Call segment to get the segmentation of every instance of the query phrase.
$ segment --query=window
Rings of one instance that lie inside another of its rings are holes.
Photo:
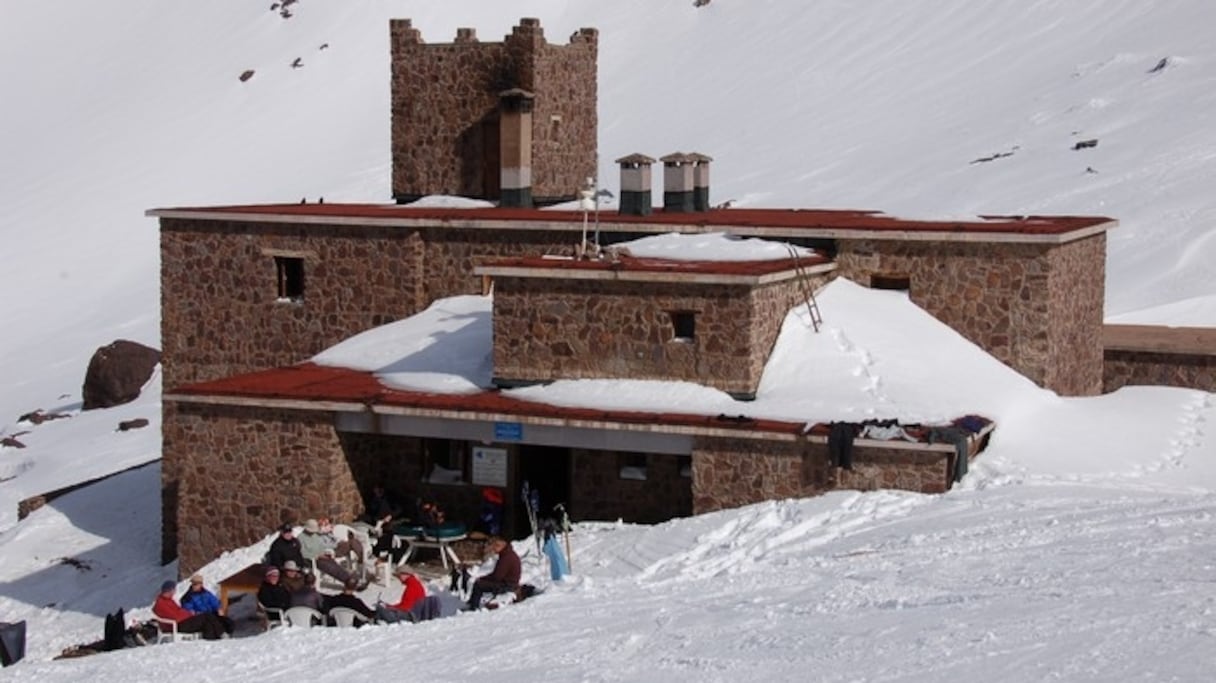
[[[695,339],[695,313],[690,311],[673,311],[669,313],[673,329],[673,341],[690,342]]]
[[[469,481],[469,451],[467,442],[444,439],[423,439],[424,479],[429,483],[438,484],[462,484]]]
[[[298,302],[303,300],[304,292],[304,261],[303,257],[275,256],[278,300]]]
[[[872,273],[870,277],[870,285],[871,289],[909,291],[910,289],[910,278],[907,274],[893,273]]]
[[[686,478],[691,478],[692,474],[691,469],[691,456],[678,456],[674,459],[676,460],[677,473],[679,477]]]
[[[647,479],[647,456],[643,453],[621,453],[619,456],[619,478],[631,480],[644,481]]]

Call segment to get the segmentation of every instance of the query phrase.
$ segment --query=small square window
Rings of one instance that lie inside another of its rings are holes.
[[[436,484],[462,484],[469,481],[468,442],[443,439],[424,439],[423,445],[425,462],[424,467],[426,482]]]
[[[696,326],[695,313],[690,311],[673,311],[668,313],[672,322],[673,334],[672,341],[692,342],[695,338]]]
[[[300,257],[276,256],[275,260],[277,276],[277,292],[279,301],[290,301],[297,302],[302,300],[304,295],[304,259]]]
[[[644,481],[647,479],[647,456],[643,453],[623,453],[619,455],[619,478],[631,480]]]
[[[692,474],[691,469],[691,456],[678,456],[675,458],[676,462],[678,476],[684,478],[691,478]]]

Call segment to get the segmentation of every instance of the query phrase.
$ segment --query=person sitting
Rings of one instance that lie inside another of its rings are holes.
[[[197,614],[180,606],[174,598],[175,582],[166,579],[162,584],[152,610],[157,617],[176,623],[178,633],[200,633],[205,640],[217,640],[231,634],[215,613],[201,613]],[[162,626],[162,630],[169,630]]]
[[[282,583],[289,594],[303,589],[305,582],[305,577],[296,561],[289,560],[284,563],[282,574]]]
[[[197,573],[190,577],[190,587],[180,600],[181,607],[197,614],[208,613],[215,614],[223,624],[226,632],[232,634],[234,627],[234,623],[222,610],[220,601],[217,596],[206,588],[201,574]]]
[[[381,623],[396,623],[402,621],[416,622],[428,620],[444,616],[441,602],[437,596],[427,596],[425,588],[415,575],[402,566],[397,572],[397,577],[403,586],[403,593],[398,603],[392,605],[378,604],[376,611],[376,617]]]
[[[302,606],[309,607],[319,612],[323,612],[323,603],[321,594],[316,590],[316,576],[310,572],[303,574],[303,585],[298,589],[292,592],[290,596],[290,606],[295,607]]]
[[[521,576],[521,562],[510,543],[501,536],[491,536],[489,542],[489,550],[498,557],[492,572],[475,580],[465,609],[480,609],[483,595],[496,595],[502,593],[514,593],[518,590]]]
[[[266,563],[283,569],[288,560],[294,562],[298,567],[304,565],[304,557],[302,553],[300,540],[294,536],[294,527],[289,523],[284,523],[279,530],[279,536],[272,542],[266,557]]]
[[[383,486],[378,484],[373,486],[371,495],[368,499],[363,519],[370,524],[375,525],[388,518],[390,519],[398,514],[399,510],[387,494]]]
[[[352,578],[345,583],[341,593],[324,599],[325,613],[335,608],[343,608],[352,609],[370,620],[374,620],[376,616],[376,611],[372,609],[355,594],[358,588],[358,582]],[[331,617],[329,621],[331,625],[336,625]],[[356,626],[361,625],[357,621]]]
[[[267,569],[264,579],[257,593],[258,603],[263,607],[280,611],[267,613],[267,620],[276,622],[280,620],[281,612],[291,606],[291,593],[280,581],[280,570],[276,567],[272,566]]]
[[[332,534],[323,533],[317,520],[310,519],[305,522],[304,532],[299,540],[300,547],[304,560],[315,562],[316,569],[344,583],[354,575],[341,566],[335,558],[335,553],[345,556],[357,547],[357,554],[362,558],[362,548],[353,537],[339,543]]]

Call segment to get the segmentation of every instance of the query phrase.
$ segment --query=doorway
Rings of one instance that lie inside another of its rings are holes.
[[[513,524],[513,536],[517,539],[526,537],[532,533],[526,503],[522,498],[522,489],[525,482],[539,494],[539,518],[554,517],[553,505],[564,504],[569,508],[571,487],[571,456],[568,448],[531,445],[520,445],[517,451],[516,464],[516,489],[511,497],[515,502],[512,518]]]

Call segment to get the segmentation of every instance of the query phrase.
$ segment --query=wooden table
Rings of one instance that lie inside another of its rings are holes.
[[[230,593],[256,593],[262,584],[268,566],[259,563],[255,563],[248,566],[236,573],[220,581],[220,599],[222,613],[227,614]]]

